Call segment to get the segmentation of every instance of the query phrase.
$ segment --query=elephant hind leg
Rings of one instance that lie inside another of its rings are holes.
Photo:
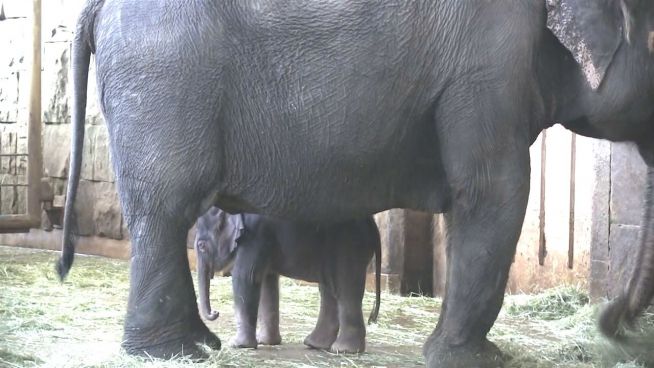
[[[282,340],[279,328],[279,274],[273,273],[268,273],[264,278],[262,283],[258,314],[258,322],[259,328],[257,332],[257,340],[259,344],[266,345],[280,345]]]
[[[336,338],[339,330],[338,309],[337,301],[329,288],[320,283],[319,288],[321,297],[320,304],[320,310],[317,323],[314,329],[304,340],[304,344],[314,349],[329,350]]]
[[[338,261],[349,264],[347,270],[341,270],[337,276],[338,284],[337,290],[338,310],[338,316],[340,327],[337,339],[336,339],[329,350],[339,353],[363,353],[365,349],[366,328],[363,315],[362,306],[362,301],[365,289],[366,270],[370,255],[357,254],[347,259],[341,259]]]
[[[339,300],[339,313],[340,327],[337,339],[333,343],[330,348],[331,351],[337,353],[361,353],[365,352],[366,343],[365,345],[366,330],[363,317],[361,300],[347,299],[349,300]]]
[[[124,192],[130,193],[121,197],[125,216],[132,240],[130,272],[130,289],[122,346],[128,354],[167,358],[180,355],[196,357],[204,357],[204,351],[197,345],[204,344],[217,349],[221,346],[220,341],[206,326],[200,319],[185,246],[187,233],[191,222],[186,220],[176,211],[168,211],[161,206],[162,202],[149,197],[145,190],[134,186],[135,182],[123,178],[119,183]],[[144,182],[138,182],[138,186],[143,186]]]

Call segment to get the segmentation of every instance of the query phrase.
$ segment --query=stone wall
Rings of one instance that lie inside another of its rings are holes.
[[[42,104],[44,173],[49,179],[56,195],[64,195],[69,161],[71,121],[71,81],[70,64],[71,42],[77,16],[84,0],[49,0],[42,3]],[[127,236],[119,206],[109,154],[107,130],[98,107],[94,73],[91,69],[89,80],[88,101],[81,178],[76,206],[79,214],[79,234],[83,236],[95,235],[112,239],[123,239]],[[21,78],[26,72],[25,57],[30,41],[28,37],[31,24],[27,17],[30,13],[31,2],[22,0],[3,0],[6,19],[0,23],[0,50],[10,51],[0,56],[0,127],[4,143],[24,149],[26,137],[28,87],[26,78]],[[2,200],[2,214],[10,213],[4,204],[10,201]],[[7,159],[3,159],[2,173],[9,164]],[[25,171],[25,162],[21,162],[18,169]]]
[[[21,153],[26,153],[27,145],[26,123],[28,114],[27,110],[28,96],[19,92],[28,90],[27,66],[25,62],[25,48],[30,44],[27,40],[29,28],[25,19],[26,7],[19,1],[14,1],[15,4],[6,4],[6,13],[10,18],[0,23],[0,153],[4,154]],[[22,188],[0,187],[0,212],[4,214],[17,214],[26,212],[26,191]],[[1,157],[0,162],[0,182],[4,184],[26,182],[26,160],[7,157]]]

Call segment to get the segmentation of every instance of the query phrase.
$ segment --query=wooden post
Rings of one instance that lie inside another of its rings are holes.
[[[400,209],[394,209],[383,213],[377,218],[382,242],[382,280],[383,288],[392,293],[407,295],[414,293],[429,296],[433,295],[433,244],[431,227],[433,215],[416,211]]]
[[[570,170],[570,179],[569,202],[569,223],[568,254],[568,269],[573,269],[574,263],[574,256],[575,210],[576,171],[576,134],[572,133],[571,142],[571,155],[570,159],[571,163]]]
[[[28,144],[28,191],[27,210],[30,223],[34,226],[39,226],[41,215],[41,203],[40,192],[41,178],[43,174],[41,105],[41,68],[42,64],[41,55],[42,46],[41,37],[41,0],[33,0],[33,28],[31,56],[32,56],[31,71],[30,97],[29,101]]]
[[[547,251],[545,232],[545,206],[546,198],[545,194],[546,180],[546,173],[547,139],[547,132],[545,129],[542,133],[541,148],[541,164],[540,187],[539,221],[539,242],[538,255],[539,265],[544,265]]]
[[[404,269],[401,286],[401,293],[404,295],[417,294],[427,296],[433,296],[433,267],[434,249],[432,231],[433,214],[411,210],[405,210],[403,226],[404,228]]]

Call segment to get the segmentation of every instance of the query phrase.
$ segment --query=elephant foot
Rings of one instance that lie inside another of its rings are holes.
[[[478,343],[471,343],[463,345],[451,346],[437,338],[430,337],[424,346],[423,351],[426,358],[426,366],[430,368],[499,368],[504,367],[504,362],[506,357],[496,345],[484,338],[482,342]]]
[[[236,335],[230,342],[230,346],[233,348],[247,348],[256,349],[258,344],[257,339],[254,334],[248,333],[244,333],[238,330]]]
[[[207,353],[200,345],[205,345],[212,349],[217,350],[221,349],[221,342],[219,338],[207,328],[197,317],[197,321],[192,322],[184,321],[179,321],[175,323],[167,323],[165,328],[150,328],[126,327],[123,341],[121,345],[127,354],[139,356],[151,357],[163,359],[170,359],[178,357],[185,357],[197,360],[202,360],[207,358]]]
[[[304,345],[308,346],[309,348],[323,350],[329,350],[336,339],[337,334],[339,330],[333,331],[323,331],[318,329],[314,329],[312,333],[306,337],[304,341]]]
[[[257,333],[257,342],[262,345],[280,345],[282,341],[281,335],[280,334],[278,330],[275,334],[275,332],[270,332],[266,331],[266,332],[261,331]]]
[[[330,350],[335,353],[346,354],[350,354],[363,353],[365,350],[365,329],[361,331],[352,331],[352,333],[347,333],[342,330],[335,342],[331,345]]]

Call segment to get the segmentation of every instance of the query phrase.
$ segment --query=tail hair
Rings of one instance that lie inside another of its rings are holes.
[[[56,270],[61,282],[64,281],[70,270],[74,261],[75,249],[78,238],[78,230],[77,215],[74,210],[70,215],[70,224],[72,227],[68,232],[64,232],[64,237],[62,241],[62,253],[56,264]]]

